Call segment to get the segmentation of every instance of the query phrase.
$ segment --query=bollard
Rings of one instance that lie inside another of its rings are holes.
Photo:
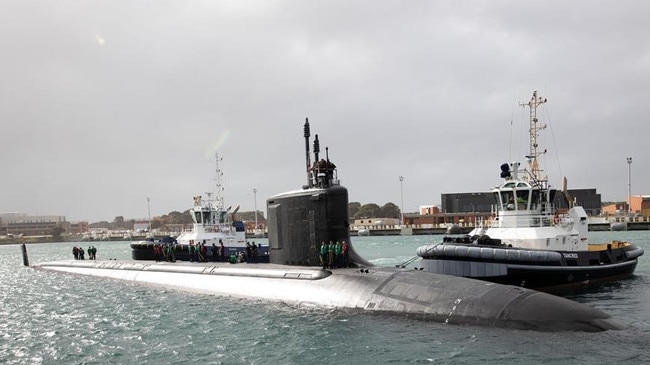
[[[29,264],[26,247],[25,243],[22,243],[22,247],[23,262],[24,266],[29,266]]]

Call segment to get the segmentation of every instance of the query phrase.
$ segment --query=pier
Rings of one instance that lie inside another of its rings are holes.
[[[596,232],[599,231],[608,231],[612,230],[612,223],[625,223],[625,229],[618,229],[620,230],[635,231],[650,230],[650,218],[637,217],[639,218],[625,222],[605,222],[589,223],[588,230]],[[365,235],[374,236],[394,236],[401,235],[402,230],[402,226],[398,225],[380,225],[378,226],[350,227],[350,236],[361,236]],[[427,224],[425,225],[409,225],[403,226],[412,230],[412,235],[433,235],[446,234],[450,224],[435,225]],[[454,225],[460,230],[460,234],[467,234],[476,227],[472,223]],[[364,230],[367,234],[358,235],[359,230]]]

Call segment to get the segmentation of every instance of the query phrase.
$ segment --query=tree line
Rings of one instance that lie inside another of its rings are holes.
[[[350,202],[348,205],[348,210],[350,219],[386,218],[400,218],[401,214],[400,208],[392,202],[389,202],[380,207],[377,203],[370,203],[362,205],[358,202]]]
[[[362,204],[359,202],[349,202],[348,207],[349,218],[352,220],[358,219],[381,218],[400,218],[401,212],[398,206],[391,202],[384,204],[382,207],[375,203]],[[161,216],[153,217],[151,223],[151,229],[164,229],[168,226],[179,225],[191,225],[193,222],[189,209],[182,212],[177,211],[173,211]],[[112,222],[105,221],[95,222],[90,224],[90,228],[95,229],[100,228],[112,230],[132,230],[136,222],[136,219],[125,220],[124,216],[116,216]],[[245,211],[236,213],[236,220],[255,222],[255,211]],[[259,224],[266,224],[266,220],[264,212],[257,210],[257,220]]]
[[[161,216],[152,217],[151,222],[151,229],[164,229],[169,226],[178,225],[191,225],[193,222],[189,209],[182,212],[177,211],[173,211]],[[123,216],[116,216],[112,222],[103,221],[92,223],[89,226],[94,229],[101,228],[112,230],[131,230],[135,227],[136,219],[125,220]],[[237,212],[235,219],[238,220],[255,222],[255,211],[246,211],[244,212]],[[257,219],[258,223],[265,224],[266,220],[264,213],[258,210],[257,213]]]

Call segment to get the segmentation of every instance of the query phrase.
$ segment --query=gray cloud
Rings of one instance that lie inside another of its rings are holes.
[[[549,99],[539,118],[549,126],[540,141],[550,151],[541,163],[555,186],[565,174],[572,188],[597,188],[605,200],[624,200],[627,193],[627,156],[633,156],[633,194],[647,193],[649,181],[645,143],[649,130],[645,85],[650,84],[650,49],[646,19],[650,6],[646,1],[609,2],[605,1],[352,1],[143,1],[6,1],[0,14],[0,38],[3,60],[0,70],[0,163],[3,183],[0,192],[0,211],[34,214],[62,214],[73,220],[112,220],[114,216],[146,217],[146,197],[151,197],[152,215],[187,209],[193,196],[212,189],[213,153],[222,155],[227,201],[252,211],[255,187],[260,210],[267,196],[300,187],[305,179],[302,128],[304,117],[309,117],[323,147],[327,146],[352,201],[400,204],[399,176],[404,176],[404,210],[415,211],[419,205],[439,203],[440,193],[482,191],[498,183],[498,165],[527,154],[527,111],[517,103],[528,101],[534,89]]]

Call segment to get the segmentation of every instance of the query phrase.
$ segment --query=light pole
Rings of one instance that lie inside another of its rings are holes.
[[[151,222],[150,205],[150,198],[148,197],[145,199],[147,200],[148,210],[148,231],[151,232]]]
[[[628,216],[631,216],[631,171],[632,157],[627,157],[628,169]]]
[[[400,226],[403,226],[404,224],[403,205],[403,180],[404,180],[403,176],[399,176],[400,186]]]
[[[253,188],[254,197],[254,201],[255,217],[255,223],[254,234],[257,229],[258,227],[257,213],[256,196],[257,189],[255,188]]]

